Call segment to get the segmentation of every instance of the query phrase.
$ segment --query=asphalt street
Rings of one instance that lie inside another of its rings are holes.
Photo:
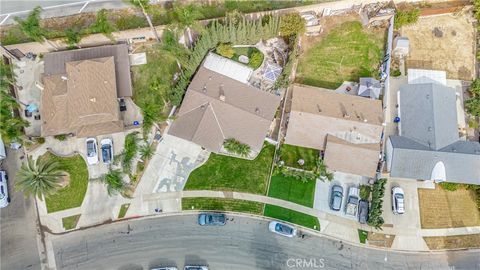
[[[154,266],[176,265],[179,269],[186,264],[208,264],[211,270],[274,269],[442,269],[480,269],[480,250],[443,253],[412,253],[390,252],[380,249],[372,249],[344,244],[339,241],[317,236],[307,233],[305,238],[287,238],[273,234],[267,230],[268,221],[261,219],[236,216],[223,227],[201,227],[196,224],[196,215],[186,215],[120,222],[52,237],[57,269],[116,269],[125,270],[148,269]]]
[[[19,161],[18,156],[21,155],[21,151],[15,151],[8,149],[7,155],[7,159],[2,162],[2,169],[6,170],[9,177],[9,189],[11,200],[10,204],[5,208],[0,209],[0,268],[2,270],[12,269],[16,270],[27,269],[40,269],[40,260],[37,245],[36,210],[33,198],[29,197],[25,198],[22,192],[15,192],[13,187],[15,182],[15,174],[19,167]]]

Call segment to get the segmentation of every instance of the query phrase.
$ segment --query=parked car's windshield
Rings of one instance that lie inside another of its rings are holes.
[[[403,194],[395,194],[395,197],[398,199],[403,199],[404,198]]]
[[[95,155],[94,150],[95,152],[94,147],[94,146],[93,142],[89,142],[88,144],[87,142],[87,152],[89,157],[91,157]]]
[[[286,226],[280,225],[282,224],[277,224],[275,229],[279,232],[284,232],[282,233],[290,234],[292,233],[292,229]]]

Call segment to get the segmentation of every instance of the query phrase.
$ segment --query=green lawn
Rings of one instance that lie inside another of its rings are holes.
[[[316,166],[316,162],[319,157],[319,150],[285,144],[283,144],[280,149],[280,160],[284,161],[286,166],[298,168],[306,170],[313,170]],[[304,165],[302,166],[298,164],[299,159],[304,159]]]
[[[320,230],[320,226],[318,218],[302,213],[298,212],[288,209],[272,205],[267,204],[265,207],[264,214],[265,216],[277,219],[282,220],[296,224],[313,229]]]
[[[68,230],[75,229],[77,225],[79,219],[81,215],[79,214],[80,215],[76,215],[63,218],[62,219],[63,226],[65,230]]]
[[[239,56],[242,55],[248,56],[251,60],[251,57],[254,52],[261,53],[262,57],[260,62],[260,60],[255,62],[256,61],[250,61],[248,64],[251,68],[256,69],[260,67],[263,62],[263,57],[264,59],[263,53],[260,52],[257,48],[253,47],[236,47],[234,48],[235,54],[232,58],[233,60],[238,61]]]
[[[292,177],[285,177],[282,175],[278,174],[272,176],[269,189],[268,196],[281,199],[286,200],[309,207],[313,207],[314,196],[315,190],[316,181],[308,181],[305,183],[299,180]]]
[[[358,229],[358,231],[359,239],[360,243],[365,244],[368,237],[368,232],[364,230]]]
[[[275,146],[266,144],[261,152],[255,160],[248,160],[221,155],[212,153],[206,163],[202,166],[193,171],[190,175],[184,190],[218,190],[244,192],[258,194],[265,194],[269,175],[272,163]]]
[[[130,205],[129,203],[125,204],[122,204],[118,215],[118,218],[124,218],[128,209]]]
[[[253,214],[262,215],[263,208],[263,204],[261,203],[242,200],[233,199],[211,198],[182,198],[182,210],[211,210],[228,211],[249,213]]]
[[[333,89],[337,88],[344,81],[358,81],[359,77],[375,77],[378,73],[378,68],[383,58],[386,30],[375,30],[363,28],[360,22],[355,21],[353,22],[346,22],[333,29],[324,37],[301,56],[299,62],[296,76],[298,82],[309,85]]]
[[[46,204],[48,213],[64,210],[81,206],[87,189],[88,181],[89,180],[87,166],[84,160],[79,154],[72,157],[59,157],[49,153],[48,153],[41,157],[55,160],[59,162],[62,169],[70,175],[70,182],[66,187],[59,190],[56,194],[46,197]]]

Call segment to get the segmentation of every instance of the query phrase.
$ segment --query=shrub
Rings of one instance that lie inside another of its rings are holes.
[[[259,51],[255,50],[250,56],[248,65],[254,69],[256,69],[262,65],[264,57],[263,55],[264,54]]]
[[[282,16],[280,22],[280,34],[287,37],[290,36],[294,36],[303,34],[304,31],[305,33],[305,20],[301,17],[299,13],[289,13],[287,14]]]
[[[138,150],[138,144],[139,138],[137,137],[138,133],[134,132],[127,135],[126,134],[125,141],[124,149],[123,151],[120,155],[120,160],[122,163],[124,173],[130,174],[129,173],[131,172],[132,164],[133,160],[137,154]]]
[[[225,141],[223,145],[224,147],[228,152],[236,154],[242,156],[248,156],[251,150],[250,146],[242,143],[233,138],[232,138],[225,140]]]
[[[59,135],[55,135],[54,138],[60,141],[65,141],[67,139],[67,135],[65,134],[61,134]]]
[[[463,186],[462,184],[453,183],[449,182],[443,182],[439,184],[442,189],[449,191],[455,191],[459,188]]]
[[[417,22],[420,14],[420,9],[416,8],[415,9],[403,11],[399,10],[398,9],[395,15],[394,24],[395,28],[397,29],[405,25],[412,24]]]
[[[370,209],[368,221],[368,225],[381,230],[381,226],[384,224],[384,220],[382,217],[383,209],[382,211],[383,200],[385,189],[385,187],[386,179],[377,179],[373,185],[372,196],[371,208]]]
[[[44,144],[45,142],[45,138],[41,137],[36,138],[36,143],[40,144]]]
[[[360,185],[360,198],[364,200],[368,200],[370,196],[371,191],[371,187],[368,185]]]
[[[277,166],[275,169],[277,174],[278,173],[286,177],[291,177],[301,181],[301,182],[305,183],[309,181],[313,181],[316,180],[318,176],[312,172],[296,169],[292,169],[285,166]]]
[[[401,71],[399,69],[395,69],[391,72],[391,76],[396,77],[402,76],[401,75]]]
[[[144,16],[139,16],[131,14],[122,14],[122,16],[119,16],[115,21],[115,25],[117,29],[121,31],[122,30],[133,29],[137,28],[148,27],[148,23],[145,18]]]
[[[477,206],[479,209],[480,211],[480,185],[476,185],[471,184],[467,185],[467,189],[472,190],[475,192],[476,198],[476,202]]]
[[[222,43],[217,47],[216,52],[221,55],[228,58],[232,58],[235,54],[235,52],[231,44],[227,43]]]

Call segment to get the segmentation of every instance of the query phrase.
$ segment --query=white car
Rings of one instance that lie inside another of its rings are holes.
[[[405,204],[404,199],[404,192],[402,188],[398,187],[393,187],[391,192],[392,194],[392,210],[394,214],[403,214],[405,213],[405,209],[404,204]]]
[[[8,177],[6,173],[6,171],[0,171],[0,208],[3,208],[9,205],[10,201],[10,198],[8,192],[8,185],[7,180],[8,182]]]
[[[280,235],[288,237],[292,237],[296,235],[297,234],[297,230],[295,227],[288,225],[287,224],[275,221],[271,221],[269,224],[269,230]]]
[[[149,270],[178,270],[178,268],[176,267],[161,267],[157,268],[152,268]]]
[[[97,142],[95,138],[87,138],[86,142],[87,154],[87,161],[89,165],[93,165],[98,163],[99,162],[98,155]]]
[[[113,142],[111,139],[107,138],[106,139],[102,139],[100,142],[101,147],[102,159],[103,163],[108,164],[110,164],[113,160]]]

